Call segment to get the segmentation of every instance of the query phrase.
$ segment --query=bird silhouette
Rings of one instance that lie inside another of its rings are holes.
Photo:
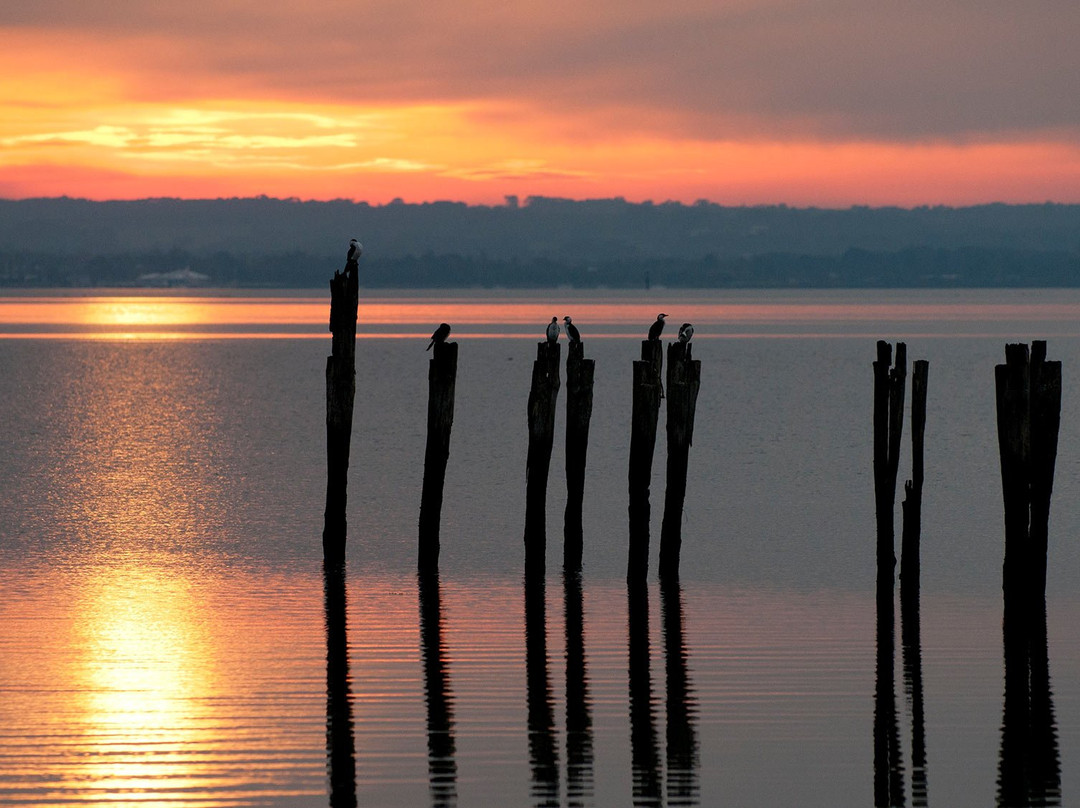
[[[450,325],[444,322],[440,324],[438,328],[433,333],[431,337],[431,341],[425,350],[429,350],[437,343],[443,343],[448,336],[451,330]]]

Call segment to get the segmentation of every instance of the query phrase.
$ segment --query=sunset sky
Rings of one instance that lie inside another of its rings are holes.
[[[228,0],[184,4],[169,0],[0,0],[0,198],[70,195],[93,198],[270,196],[371,201],[452,199],[496,204],[507,194],[693,201],[702,198],[726,204],[870,205],[964,204],[986,202],[1080,202],[1080,4],[1073,0],[910,0],[899,4],[852,0],[529,0],[306,0]]]

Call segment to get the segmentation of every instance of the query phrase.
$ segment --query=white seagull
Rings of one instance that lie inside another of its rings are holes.
[[[553,344],[557,342],[561,331],[557,321],[557,317],[552,317],[551,322],[547,325],[546,334],[548,342]]]

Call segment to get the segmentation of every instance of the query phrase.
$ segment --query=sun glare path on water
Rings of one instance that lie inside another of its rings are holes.
[[[588,298],[589,291],[572,298],[562,289],[546,300],[534,293],[515,296],[484,293],[469,300],[452,293],[422,297],[389,297],[361,300],[358,315],[359,338],[425,339],[440,322],[452,322],[455,338],[540,338],[549,319],[570,313],[590,338],[639,338],[660,307],[668,310],[670,322],[693,321],[698,339],[800,336],[810,327],[816,335],[857,336],[863,333],[880,335],[882,325],[901,325],[920,335],[930,322],[954,322],[961,333],[974,337],[996,332],[993,324],[1005,322],[1054,323],[1060,327],[1080,321],[1080,300],[1045,303],[955,300],[935,303],[927,299],[867,302],[867,298],[843,299],[843,294],[799,297],[783,293],[761,293],[755,297],[712,290],[700,293],[667,293],[650,299],[617,295]],[[282,339],[328,339],[329,300],[322,296],[65,296],[0,296],[0,338],[129,340]]]

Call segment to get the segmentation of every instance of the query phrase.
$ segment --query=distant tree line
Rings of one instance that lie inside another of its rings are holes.
[[[736,256],[614,258],[587,262],[554,257],[501,258],[479,255],[427,253],[394,257],[367,254],[361,261],[361,285],[368,288],[538,288],[562,286],[576,288],[873,288],[1080,287],[1080,251],[978,247],[911,247],[890,252],[850,248],[838,255],[776,253]],[[175,249],[77,257],[53,252],[0,251],[0,287],[118,287],[170,285],[173,272],[185,286],[195,281],[213,287],[262,288],[324,288],[335,270],[343,268],[343,260],[299,252],[258,254],[217,251],[205,253]]]
[[[647,284],[679,287],[1080,286],[1080,205],[986,205],[958,208],[943,207],[818,209],[775,206],[731,207],[709,203],[631,203],[619,198],[581,201],[535,197],[488,206],[449,202],[371,204],[341,200],[322,202],[264,198],[189,200],[168,199],[101,202],[65,198],[0,201],[0,286],[122,286],[200,281],[221,287],[321,287],[343,263],[349,237],[364,242],[363,283],[371,287],[641,287]]]

